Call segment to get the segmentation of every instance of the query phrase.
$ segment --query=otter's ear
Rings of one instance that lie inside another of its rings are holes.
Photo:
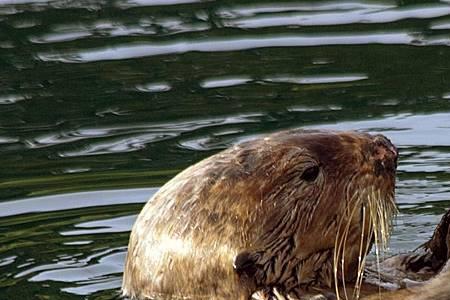
[[[261,287],[261,265],[257,263],[261,260],[261,253],[255,252],[244,251],[235,256],[233,263],[233,267],[237,275],[240,284],[246,296],[241,299],[254,299],[250,296],[256,291],[258,287]]]
[[[251,253],[247,251],[246,251],[239,253],[234,259],[233,263],[233,267],[235,271],[239,276],[243,276],[243,275],[249,278],[253,277],[255,274],[258,268],[257,267],[257,262],[261,256],[257,253]]]

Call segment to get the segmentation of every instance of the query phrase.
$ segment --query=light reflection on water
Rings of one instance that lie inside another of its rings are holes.
[[[189,52],[217,52],[238,51],[262,48],[281,47],[305,47],[335,45],[393,44],[416,45],[449,45],[449,39],[425,39],[413,33],[393,31],[395,32],[372,32],[345,34],[320,35],[316,34],[312,36],[305,35],[267,36],[252,36],[235,38],[213,39],[190,41],[179,41],[168,43],[157,43],[151,44],[147,43],[130,45],[120,45],[113,48],[104,48],[96,50],[83,51],[66,54],[39,53],[38,56],[42,61],[49,62],[80,63],[93,62],[105,60],[119,60],[144,57],[175,54],[181,54]]]
[[[391,253],[410,251],[429,237],[441,214],[450,207],[450,42],[450,7],[448,1],[283,1],[236,1],[232,3],[189,0],[157,1],[151,0],[83,1],[5,0],[0,3],[0,126],[0,294],[0,299],[49,299],[110,299],[118,293],[129,231],[144,202],[164,183],[184,168],[230,145],[281,129],[304,127],[374,132],[386,134],[399,147],[401,155],[398,171],[397,198],[401,212],[397,219]]]
[[[295,9],[288,9],[289,13],[279,14],[273,14],[269,16],[258,16],[254,13],[249,13],[248,8],[243,14],[238,10],[233,11],[234,18],[228,18],[223,24],[228,27],[249,28],[259,28],[279,26],[311,26],[340,25],[360,23],[368,24],[379,23],[386,23],[398,21],[411,18],[424,19],[446,16],[450,13],[450,6],[443,4],[437,4],[435,5],[428,5],[416,6],[409,8],[401,8],[385,6],[373,6],[363,7],[359,9],[355,7],[350,7],[346,10],[333,11],[317,12],[318,10],[298,9],[299,12],[292,13]],[[245,17],[235,17],[240,15],[248,15]],[[225,12],[225,15],[230,15],[230,13]]]

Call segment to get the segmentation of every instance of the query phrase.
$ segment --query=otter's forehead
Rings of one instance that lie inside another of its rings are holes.
[[[347,145],[352,144],[366,143],[370,141],[373,137],[369,134],[355,131],[342,131],[320,130],[312,130],[294,129],[296,130],[291,130],[279,132],[268,136],[265,140],[277,140],[281,142],[290,142],[302,144],[306,146],[310,144],[319,144],[324,143],[343,144]]]
[[[361,174],[372,174],[377,176],[384,172],[389,176],[395,173],[398,152],[387,138],[381,135],[373,135],[351,131],[344,132],[311,130],[290,130],[272,134],[268,136],[239,144],[222,153],[218,156],[223,163],[232,162],[233,168],[228,167],[224,168],[227,174],[238,174],[230,177],[240,178],[240,174],[270,174],[275,177],[291,172],[301,173],[304,169],[315,165],[326,172],[329,176],[335,176],[341,178],[347,174],[353,174],[357,172]],[[218,165],[215,159],[214,167]]]
[[[369,134],[352,131],[343,132],[331,131],[309,130],[291,130],[278,133],[270,136],[266,138],[266,141],[271,141],[275,143],[285,144],[287,146],[294,146],[305,150],[310,155],[318,160],[325,161],[346,158],[344,157],[360,158],[362,159],[370,150],[374,138]]]

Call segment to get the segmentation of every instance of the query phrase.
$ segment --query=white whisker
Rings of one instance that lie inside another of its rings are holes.
[[[389,240],[392,230],[393,223],[392,221],[397,212],[397,208],[392,194],[383,197],[381,190],[370,187],[354,194],[347,203],[346,213],[339,222],[337,234],[335,242],[334,261],[333,269],[336,295],[340,300],[339,289],[339,281],[341,281],[344,299],[348,299],[345,281],[345,252],[349,235],[351,223],[356,211],[361,208],[361,216],[362,220],[360,240],[359,245],[358,262],[355,286],[352,295],[353,299],[359,299],[363,280],[364,268],[367,256],[373,241],[375,248],[376,261],[379,277],[380,275],[380,255],[387,252]],[[342,272],[340,280],[338,278],[338,268]]]

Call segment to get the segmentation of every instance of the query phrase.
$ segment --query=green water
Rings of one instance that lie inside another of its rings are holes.
[[[182,169],[234,143],[276,130],[295,127],[350,129],[384,133],[400,148],[397,197],[400,209],[391,249],[395,253],[412,249],[428,238],[441,215],[450,205],[450,1],[299,1],[93,0],[2,0],[0,8],[0,299],[110,299],[119,292],[124,257],[130,228],[143,203],[163,184]]]

